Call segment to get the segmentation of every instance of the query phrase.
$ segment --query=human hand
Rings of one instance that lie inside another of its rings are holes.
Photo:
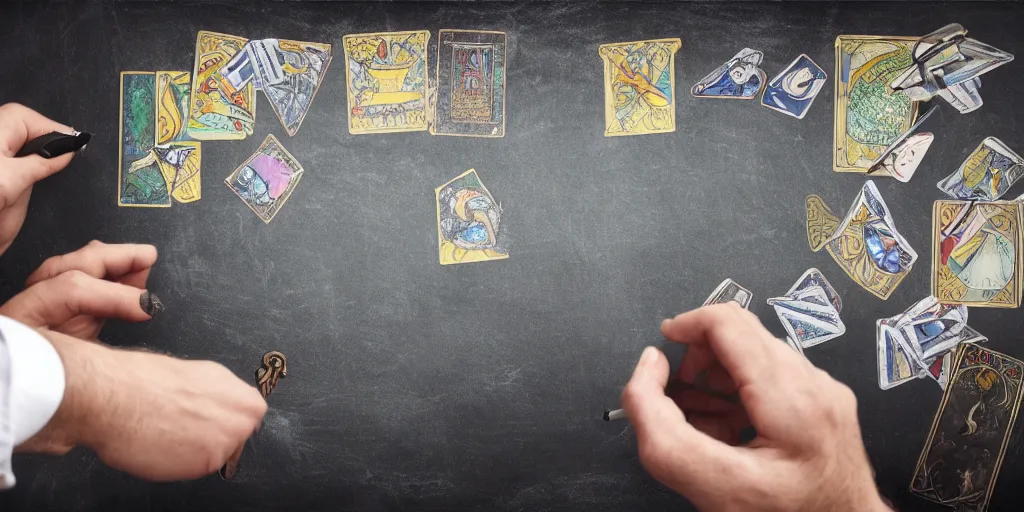
[[[117,318],[132,321],[145,321],[164,308],[157,297],[146,290],[146,283],[151,269],[157,258],[157,249],[150,245],[122,244],[109,244],[93,241],[78,251],[47,259],[26,281],[27,288],[0,307],[0,314],[19,321],[33,328],[46,328],[81,339],[96,340],[106,318]]]
[[[654,347],[647,347],[622,395],[622,403],[635,427],[641,463],[654,478],[688,498],[701,510],[727,511],[780,510],[888,511],[877,492],[861,436],[854,393],[770,334],[752,314],[732,302],[694,310],[663,322],[661,330],[668,340],[689,345],[677,377],[690,383],[702,375],[706,385],[716,392],[739,395],[742,407],[691,389],[671,398],[664,393],[670,371],[667,357]],[[738,446],[740,431],[749,424],[755,428],[758,436],[746,446]]]
[[[73,158],[74,154],[67,154],[56,158],[46,159],[38,155],[15,158],[15,154],[31,139],[56,131],[69,134],[73,132],[72,128],[53,121],[26,107],[15,103],[0,105],[0,255],[9,248],[24,222],[33,185],[37,182],[65,168]]]
[[[113,349],[98,343],[86,343],[58,332],[40,330],[58,352],[65,368],[66,384],[64,397],[55,415],[41,431],[19,447],[17,451],[62,453],[77,445],[89,447],[109,466],[147,480],[168,481],[198,478],[216,472],[234,451],[249,438],[262,421],[267,406],[257,389],[241,380],[220,364],[207,361],[189,361],[141,351]]]

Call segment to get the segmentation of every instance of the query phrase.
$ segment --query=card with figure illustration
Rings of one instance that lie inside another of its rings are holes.
[[[285,63],[282,67],[283,79],[279,83],[263,85],[262,89],[282,125],[290,136],[294,136],[298,131],[307,114],[322,83],[333,58],[332,45],[325,43],[306,42],[286,40],[278,40],[275,47],[277,60]]]
[[[681,46],[681,39],[675,38],[600,45],[599,54],[603,61],[604,75],[605,136],[623,136],[674,132],[676,128],[676,102],[674,97],[675,81],[674,65],[675,55]]]
[[[226,184],[265,223],[270,223],[288,200],[304,173],[302,166],[280,143],[278,139],[272,135],[268,135],[257,151],[224,180]]]
[[[917,39],[912,37],[891,37],[839,35],[836,40],[835,101],[833,160],[833,171],[866,173],[887,148],[912,126],[917,116],[917,105],[903,92],[894,92],[888,84],[913,63],[911,49]]]
[[[808,240],[812,250],[817,251],[824,247],[845,272],[858,284],[879,298],[886,299],[907,275],[917,258],[917,253],[896,229],[894,221],[878,190],[872,181],[867,181],[856,198],[845,218],[840,222],[819,196],[811,195],[806,199]]]
[[[187,124],[189,116],[190,103],[191,73],[187,71],[157,71],[155,75],[156,89],[155,95],[156,109],[156,144],[160,145],[175,142],[189,141],[194,140],[187,134]]]
[[[938,183],[938,188],[951,197],[957,199],[966,200],[997,201],[1018,181],[1024,176],[1024,160],[996,137],[988,137],[974,150],[955,172]]]
[[[482,137],[503,137],[505,132],[505,89],[507,36],[504,32],[441,29],[439,33],[436,79],[437,92],[434,122],[431,127],[431,134]]]
[[[761,100],[761,104],[766,107],[796,118],[801,120],[806,115],[818,94],[823,88],[827,79],[826,73],[812,60],[806,54],[801,54],[791,64],[768,83]]]
[[[1021,252],[1024,247],[1021,230],[1024,225],[1024,204],[1015,201],[972,202],[948,200],[934,202],[932,221],[932,292],[941,302],[987,307],[1015,308],[1021,305],[1024,270]]]
[[[691,95],[698,98],[730,99],[753,100],[764,88],[767,80],[765,72],[760,68],[763,58],[763,52],[749,48],[745,48],[703,78],[691,88]]]
[[[148,160],[156,143],[156,104],[155,99],[156,89],[155,74],[151,72],[138,72],[129,71],[120,73],[120,115],[118,201],[118,206],[141,207],[170,207],[171,199],[164,177],[155,161]]]
[[[1008,356],[974,345],[964,345],[959,351],[952,365],[952,372],[926,442],[916,465],[910,488],[911,492],[936,503],[959,510],[984,511],[992,495],[1021,403],[1024,363]]]
[[[255,121],[255,92],[253,84],[249,83],[237,89],[222,75],[222,69],[235,55],[243,50],[248,39],[235,36],[200,30],[197,36],[194,65],[190,93],[190,109],[187,132],[190,137],[196,140],[240,140],[253,133]]]
[[[454,179],[435,189],[439,254],[440,263],[444,265],[504,259],[508,258],[507,238],[502,221],[502,208],[481,181],[475,170],[471,169]]]
[[[428,130],[427,71],[428,67],[427,46],[430,35],[429,31],[409,31],[344,35],[343,43],[346,62],[348,119],[350,134],[389,133]]]

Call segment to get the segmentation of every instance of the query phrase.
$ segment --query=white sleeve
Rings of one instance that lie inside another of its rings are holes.
[[[15,483],[11,462],[13,448],[29,439],[45,426],[55,413],[63,398],[65,387],[65,374],[61,359],[50,343],[38,332],[16,321],[0,316],[0,489],[11,488]]]

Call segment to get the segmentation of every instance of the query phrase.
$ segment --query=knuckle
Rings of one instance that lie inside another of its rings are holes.
[[[24,105],[14,102],[9,102],[0,106],[0,114],[5,115],[9,115],[15,112],[20,111],[27,109]]]
[[[85,286],[89,279],[89,277],[86,273],[76,269],[72,269],[62,273],[57,278],[63,287],[64,287],[70,291],[74,291]]]

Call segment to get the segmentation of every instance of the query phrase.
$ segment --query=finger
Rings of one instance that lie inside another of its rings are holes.
[[[147,287],[147,282],[152,268],[147,268],[137,272],[133,272],[116,279],[116,282],[137,288],[144,289]]]
[[[133,273],[147,272],[157,260],[157,251],[154,246],[146,244],[109,244],[93,241],[77,251],[47,259],[26,281],[27,286],[72,270],[80,271],[93,277],[117,280]]]
[[[735,453],[723,452],[729,448],[691,426],[673,400],[664,394],[670,371],[667,359],[662,352],[649,346],[644,352],[629,382],[623,392],[622,403],[635,429],[641,459],[647,469],[658,479],[681,492],[693,485],[698,485],[707,480],[707,475],[716,474],[715,470],[735,463]]]
[[[131,321],[144,321],[152,318],[141,308],[140,299],[147,291],[132,287],[96,278],[79,271],[69,271],[58,276],[35,284],[13,298],[2,307],[2,313],[34,327],[58,326],[81,314],[101,318],[118,318]]]
[[[74,130],[70,127],[54,121],[25,106],[13,102],[0,106],[0,154],[13,157],[22,146],[31,139],[53,132],[71,134]]]
[[[673,319],[662,321],[662,332],[668,340],[692,345],[706,343],[739,387],[760,383],[769,385],[785,368],[773,363],[785,347],[777,343],[765,343],[772,340],[771,336],[754,316],[734,303],[723,304],[700,308],[677,316]]]
[[[1,163],[5,170],[0,183],[4,197],[15,197],[31,187],[36,183],[65,168],[73,158],[73,154],[69,153],[58,157],[48,159],[37,155],[31,155],[19,158],[4,158]]]

